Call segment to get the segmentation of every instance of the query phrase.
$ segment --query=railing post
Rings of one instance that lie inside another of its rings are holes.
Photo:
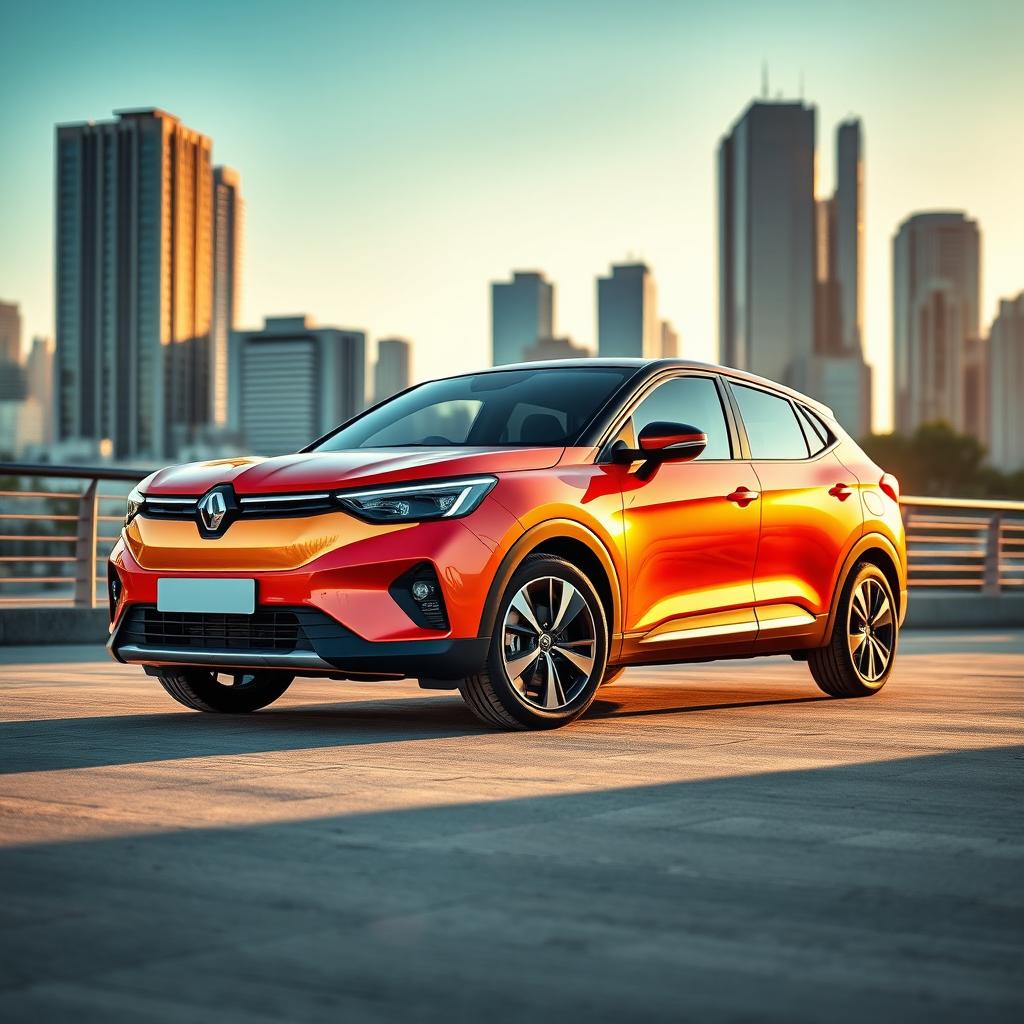
[[[986,532],[986,542],[983,593],[990,596],[999,596],[1001,589],[1001,541],[1002,513],[997,510],[993,510]]]
[[[75,606],[96,608],[96,551],[98,528],[98,480],[93,478],[79,497],[79,505],[75,554],[75,564],[76,568],[74,602]]]

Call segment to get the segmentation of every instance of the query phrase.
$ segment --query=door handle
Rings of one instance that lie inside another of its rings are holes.
[[[758,499],[760,496],[759,492],[751,490],[745,487],[739,487],[731,493],[726,496],[726,499],[737,504],[741,507],[745,507],[752,502]]]
[[[853,492],[853,488],[844,483],[837,483],[829,489],[828,494],[844,502]]]

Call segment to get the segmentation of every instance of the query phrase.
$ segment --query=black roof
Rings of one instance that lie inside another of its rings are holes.
[[[646,377],[666,369],[695,369],[719,373],[739,381],[744,381],[774,390],[795,398],[834,419],[834,414],[830,408],[817,400],[782,384],[746,371],[714,363],[678,358],[645,359],[624,357],[618,358],[599,358],[595,357],[525,362],[495,366],[452,376],[507,370],[529,370],[577,367],[605,367],[634,368],[639,371],[647,369]]]

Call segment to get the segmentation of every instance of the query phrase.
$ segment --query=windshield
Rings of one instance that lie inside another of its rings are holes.
[[[571,367],[528,370],[495,371],[428,382],[394,398],[363,415],[324,440],[313,450],[330,451],[364,448],[424,446],[497,447],[563,446],[572,443],[618,387],[636,371],[633,367]]]

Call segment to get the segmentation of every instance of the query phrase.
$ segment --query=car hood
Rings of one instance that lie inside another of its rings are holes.
[[[557,463],[565,449],[552,447],[515,449],[416,447],[302,453],[268,458],[243,457],[172,466],[157,472],[143,482],[140,489],[147,494],[198,496],[217,484],[230,483],[238,495],[296,493],[489,473],[500,473],[549,468]]]

